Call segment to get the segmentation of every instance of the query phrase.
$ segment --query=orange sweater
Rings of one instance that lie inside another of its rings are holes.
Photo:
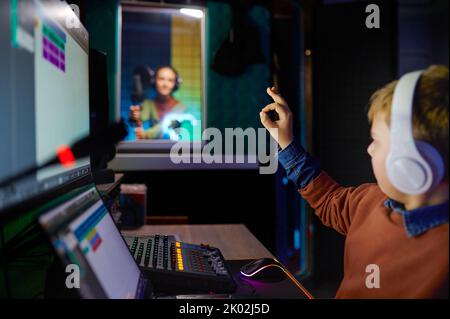
[[[449,290],[448,282],[449,264],[449,232],[448,223],[444,223],[414,237],[408,237],[402,215],[383,205],[387,198],[376,184],[364,184],[358,187],[341,187],[323,171],[298,192],[305,198],[325,225],[333,228],[340,233],[346,236],[344,263],[344,276],[335,298],[437,298],[441,297],[448,298]],[[379,288],[367,288],[366,279],[374,271],[366,272],[366,267],[372,264],[379,266]]]

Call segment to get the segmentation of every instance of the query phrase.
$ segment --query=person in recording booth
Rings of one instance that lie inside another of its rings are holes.
[[[335,297],[340,298],[448,298],[449,294],[449,202],[449,139],[449,71],[447,67],[433,65],[425,70],[409,73],[381,88],[372,95],[368,111],[372,140],[367,150],[371,158],[372,167],[377,183],[361,185],[357,187],[343,187],[321,170],[318,161],[301,147],[293,142],[292,115],[285,100],[273,89],[266,89],[275,102],[260,111],[261,122],[276,139],[280,147],[279,160],[286,170],[289,179],[295,183],[300,193],[309,203],[323,223],[346,236],[344,263],[344,276]],[[278,112],[278,121],[269,119],[268,112]]]
[[[186,109],[185,105],[173,97],[173,93],[180,87],[181,80],[177,71],[172,66],[161,66],[155,70],[152,82],[156,92],[156,96],[154,100],[147,99],[143,101],[142,105],[134,105],[130,107],[130,120],[136,122],[137,126],[135,129],[135,135],[137,139],[160,139],[165,137],[166,132],[163,132],[161,122],[167,114],[174,113],[184,113]],[[150,121],[150,128],[144,129],[142,125],[144,121]],[[177,123],[171,124],[171,128],[176,128]]]

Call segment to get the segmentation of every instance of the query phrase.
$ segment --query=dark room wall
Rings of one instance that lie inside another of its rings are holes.
[[[259,120],[259,110],[270,102],[265,91],[271,82],[270,31],[270,13],[265,7],[255,6],[248,11],[248,18],[258,29],[261,42],[261,48],[265,62],[258,64],[249,65],[244,73],[238,76],[225,76],[211,69],[214,57],[223,42],[227,39],[231,24],[231,10],[230,5],[222,2],[208,1],[207,50],[207,99],[208,103],[207,114],[207,124],[212,127],[216,127],[222,130],[228,127],[240,127],[244,129],[248,127],[262,127]]]
[[[110,107],[109,112],[109,117],[110,121],[115,121],[116,90],[116,78],[118,70],[116,63],[117,55],[117,45],[118,19],[118,8],[119,0],[90,0],[88,1],[78,1],[82,4],[81,6],[83,22],[88,30],[90,39],[90,47],[106,53],[108,61],[107,63],[108,69],[108,90]]]
[[[369,98],[374,91],[396,77],[396,45],[395,2],[386,1],[380,2],[381,18],[381,29],[366,29],[365,24],[367,2],[343,2],[327,1],[325,5],[316,6],[313,58],[314,62],[314,154],[319,157],[323,168],[338,182],[345,186],[352,186],[374,181],[371,170],[370,159],[366,151],[369,141],[369,125],[366,114]],[[316,217],[315,222],[314,251],[314,277],[321,282],[339,280],[343,274],[343,253],[344,237],[333,230],[323,226]]]
[[[398,50],[399,54],[398,61],[398,74],[399,76],[407,72],[428,67],[431,64],[443,64],[448,66],[449,60],[448,38],[449,22],[449,0],[443,0],[431,1],[429,0],[398,0]]]

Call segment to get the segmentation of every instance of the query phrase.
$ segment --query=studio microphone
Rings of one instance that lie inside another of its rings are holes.
[[[140,104],[145,97],[146,91],[152,83],[154,76],[154,71],[147,66],[139,66],[134,69],[133,74],[133,91],[131,97],[133,104]]]
[[[41,164],[30,167],[17,174],[6,179],[0,182],[0,188],[3,188],[44,168],[52,165],[59,164],[66,168],[75,165],[76,160],[90,156],[94,152],[98,153],[104,151],[105,153],[126,137],[128,133],[124,122],[120,120],[120,122],[112,124],[107,127],[85,137],[77,141],[70,146],[64,145],[59,146],[55,151],[55,156]]]
[[[133,104],[139,104],[141,101],[144,94],[144,90],[140,74],[134,74],[133,77],[133,85],[132,100]]]

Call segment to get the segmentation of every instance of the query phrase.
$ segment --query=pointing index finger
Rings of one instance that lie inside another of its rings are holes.
[[[267,88],[267,93],[274,101],[274,102],[284,106],[288,105],[287,104],[283,98],[277,93],[275,88],[274,87],[272,88]]]

